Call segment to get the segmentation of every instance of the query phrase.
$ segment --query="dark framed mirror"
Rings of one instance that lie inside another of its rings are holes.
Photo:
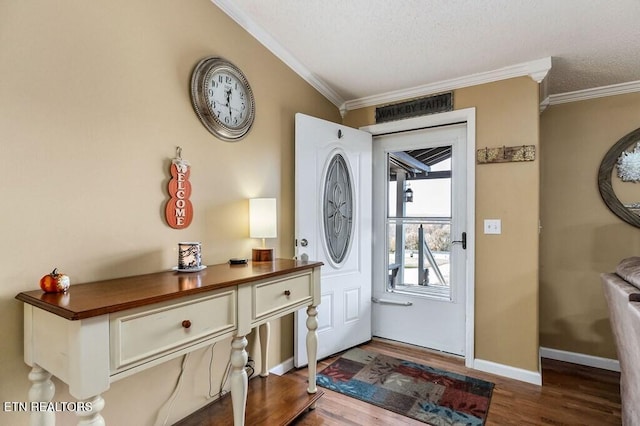
[[[625,156],[632,155],[640,157],[640,152],[631,152],[627,150],[640,142],[640,127],[620,139],[606,154],[601,162],[598,174],[598,183],[601,196],[606,205],[613,213],[626,222],[636,227],[640,227],[640,183],[638,180],[624,181],[624,179],[618,179],[619,173],[616,174],[617,182],[612,182],[612,176],[614,167],[619,164],[619,158],[620,160],[625,152]],[[629,202],[625,199],[631,192],[636,197]],[[634,170],[634,174],[640,173],[640,170]],[[640,162],[636,167],[640,169]],[[629,185],[635,185],[630,188]]]

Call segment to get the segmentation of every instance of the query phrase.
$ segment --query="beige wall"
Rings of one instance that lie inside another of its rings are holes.
[[[281,258],[293,256],[293,147],[294,113],[298,111],[339,122],[337,109],[207,0],[179,1],[157,0],[131,0],[46,2],[26,1],[0,1],[0,137],[3,155],[0,263],[3,275],[0,296],[0,401],[23,401],[27,398],[29,370],[22,360],[22,306],[14,297],[21,291],[37,289],[39,278],[56,267],[70,275],[73,283],[166,270],[176,264],[176,242],[183,240],[201,240],[205,264],[221,263],[232,257],[249,256],[251,247],[259,242],[248,239],[247,198],[255,196],[276,196],[279,203],[279,238],[271,242]],[[150,425],[168,414],[170,423],[207,402],[210,351],[202,349],[188,359],[183,387],[171,413],[164,411],[180,371],[180,358],[113,384],[106,394],[105,420],[112,425]],[[190,104],[189,87],[191,69],[200,58],[212,54],[226,57],[243,69],[252,85],[257,101],[257,116],[249,137],[236,144],[217,140],[200,124]],[[181,145],[183,158],[191,162],[192,200],[195,210],[193,223],[185,230],[172,230],[163,221],[163,209],[168,197],[169,162]],[[292,321],[290,317],[274,326],[270,362],[274,365],[293,355],[291,338]],[[229,342],[224,341],[214,346],[213,391],[217,392],[229,355]],[[0,424],[27,424],[27,415],[0,412]],[[66,386],[56,381],[58,401],[70,401]],[[75,423],[64,416],[60,424]]]
[[[476,357],[482,359],[532,371],[538,371],[538,236],[540,161],[477,165],[476,173]],[[513,79],[460,90],[455,93],[456,108],[477,107],[477,148],[526,145],[534,145],[539,153],[539,128],[538,85],[528,77]],[[484,235],[483,220],[489,218],[502,218],[502,235]]]
[[[542,228],[540,254],[540,346],[616,359],[616,350],[608,319],[608,313],[598,274],[614,270],[618,262],[625,257],[637,256],[640,251],[640,230],[626,223],[610,212],[600,197],[597,182],[597,172],[604,155],[619,139],[640,126],[640,94],[636,93],[550,106],[541,116],[541,140],[543,156],[542,166],[541,209]],[[633,189],[638,200],[638,188]]]
[[[538,372],[538,266],[539,160],[528,163],[511,163],[480,165],[476,167],[476,296],[475,318],[476,336],[475,342],[476,358],[531,371]],[[538,116],[538,85],[528,77],[523,77],[454,91],[455,109],[476,107],[477,148],[523,145],[539,145]],[[345,124],[357,127],[374,123],[374,106],[349,112],[345,119]],[[483,235],[483,220],[488,218],[502,218],[502,235]]]

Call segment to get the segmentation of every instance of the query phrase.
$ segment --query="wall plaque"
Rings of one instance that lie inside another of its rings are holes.
[[[189,198],[191,194],[191,183],[189,182],[190,172],[190,167],[189,163],[181,158],[181,148],[177,146],[177,157],[173,159],[170,168],[171,178],[168,185],[168,191],[171,198],[168,201],[165,208],[166,221],[169,226],[175,229],[182,229],[189,226],[193,217],[193,206]]]
[[[376,108],[376,123],[380,123],[436,113],[451,111],[453,110],[453,92],[425,97],[390,105],[388,105]]]

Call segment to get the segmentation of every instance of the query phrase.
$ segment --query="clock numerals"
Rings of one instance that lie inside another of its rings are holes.
[[[232,128],[239,128],[244,124],[247,117],[245,113],[247,108],[247,94],[241,82],[235,77],[230,74],[223,73],[219,73],[213,75],[209,80],[210,83],[206,91],[208,99],[208,105],[213,115],[219,119],[223,124]]]

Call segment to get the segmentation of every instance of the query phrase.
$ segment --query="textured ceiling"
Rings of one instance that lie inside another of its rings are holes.
[[[640,0],[307,0],[212,0],[235,18],[242,25],[259,29],[257,38],[279,46],[307,70],[309,75],[322,82],[344,102],[491,71],[547,57],[552,57],[552,67],[547,80],[548,94],[557,94],[640,80]]]

